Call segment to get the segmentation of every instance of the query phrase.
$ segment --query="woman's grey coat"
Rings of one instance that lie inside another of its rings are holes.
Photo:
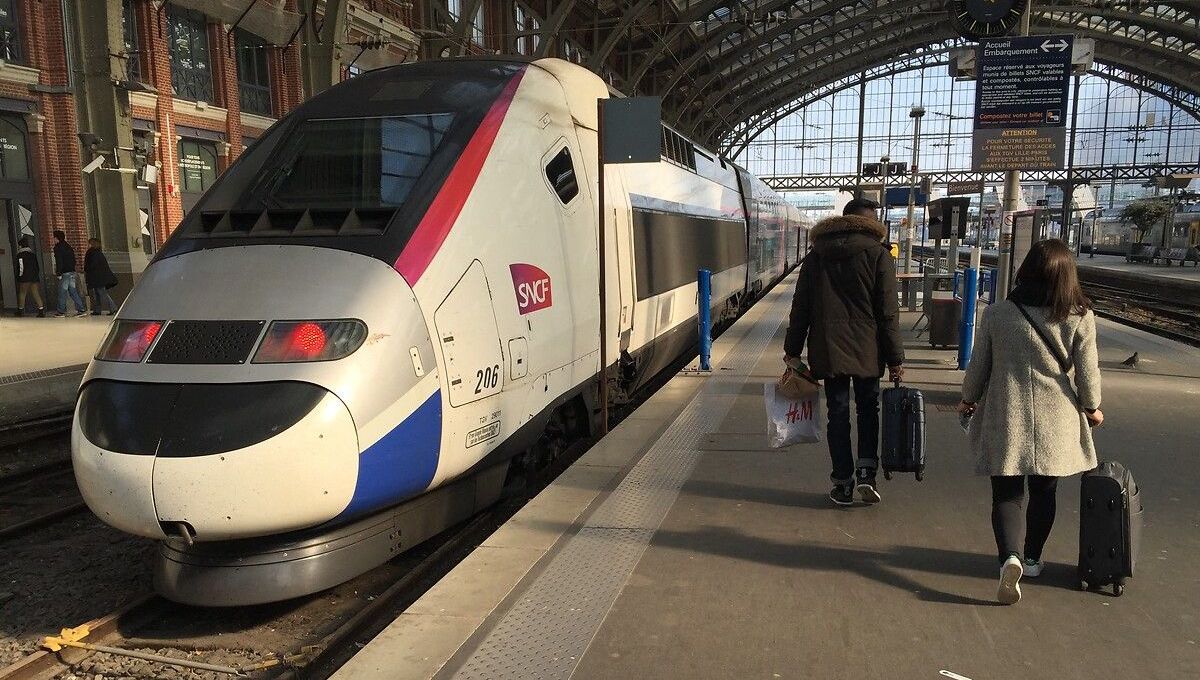
[[[969,430],[969,442],[976,457],[976,472],[987,475],[1028,475],[1067,476],[1095,468],[1097,463],[1091,432],[1082,409],[1097,409],[1101,403],[1101,391],[1094,314],[1089,310],[1083,315],[1072,315],[1062,322],[1050,323],[1045,319],[1046,308],[1025,306],[1028,312],[1057,346],[1059,354],[1070,359],[1074,380],[1063,372],[1055,357],[1012,300],[989,306],[978,328],[974,351],[963,382],[962,399],[968,402],[979,402]]]

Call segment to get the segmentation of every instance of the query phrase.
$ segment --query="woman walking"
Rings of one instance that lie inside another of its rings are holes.
[[[99,239],[91,238],[84,259],[84,272],[91,299],[91,315],[100,315],[105,304],[107,308],[107,314],[116,314],[117,308],[108,290],[117,285],[118,281],[101,249]]]
[[[1001,568],[998,599],[1002,604],[1015,604],[1021,597],[1019,578],[1039,576],[1042,569],[1041,553],[1055,518],[1057,479],[1096,468],[1097,463],[1090,428],[1102,424],[1100,376],[1096,345],[1096,324],[1090,301],[1082,294],[1071,250],[1061,240],[1046,240],[1035,244],[1018,271],[1016,285],[1007,301],[990,306],[982,317],[972,358],[964,379],[959,412],[974,414],[969,430],[970,447],[976,455],[976,472],[991,476],[993,498],[992,521]],[[1028,485],[1028,508],[1024,507]]]

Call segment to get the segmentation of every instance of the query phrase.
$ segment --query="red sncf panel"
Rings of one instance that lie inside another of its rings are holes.
[[[534,265],[521,263],[510,264],[510,270],[517,301],[519,313],[523,315],[552,306],[552,290],[550,276]]]

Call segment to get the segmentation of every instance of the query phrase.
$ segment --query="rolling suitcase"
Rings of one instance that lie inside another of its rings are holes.
[[[1143,514],[1139,491],[1131,473],[1118,462],[1103,462],[1095,469],[1084,474],[1081,480],[1078,576],[1082,590],[1111,585],[1115,596],[1123,594],[1125,579],[1132,577],[1140,540]]]
[[[893,473],[915,473],[917,481],[922,480],[925,467],[925,413],[923,396],[919,389],[900,387],[898,380],[893,387],[882,391],[882,428],[881,464],[885,478],[890,480]]]

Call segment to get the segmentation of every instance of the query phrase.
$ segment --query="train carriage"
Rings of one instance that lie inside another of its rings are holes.
[[[610,93],[592,72],[560,60],[469,59],[415,63],[366,73],[315,97],[280,121],[234,163],[185,219],[127,299],[83,380],[73,430],[73,461],[82,496],[97,516],[117,529],[161,541],[155,587],[168,598],[201,605],[239,605],[309,594],[351,578],[495,501],[515,464],[529,465],[551,422],[585,430],[593,420],[600,368],[598,283],[596,101]],[[696,269],[714,271],[714,312],[733,316],[799,261],[802,227],[794,211],[749,174],[665,127],[662,162],[606,169],[607,353],[620,386],[632,392],[695,343]]]

